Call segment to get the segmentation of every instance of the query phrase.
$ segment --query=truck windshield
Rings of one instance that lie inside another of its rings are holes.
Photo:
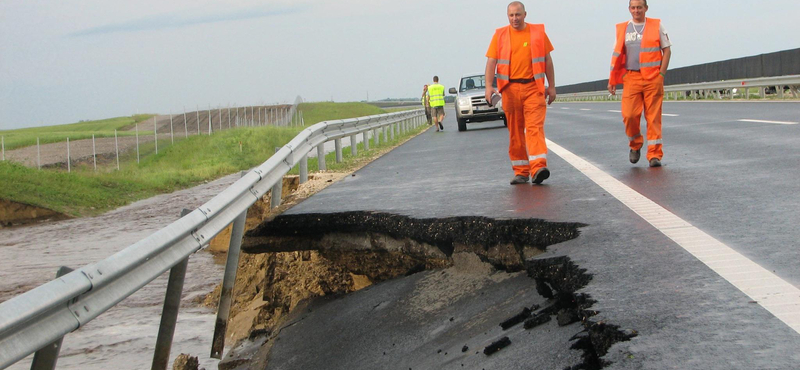
[[[475,76],[463,77],[461,80],[460,91],[463,92],[474,89],[485,89],[485,75],[477,75]],[[496,88],[496,79],[492,85]]]

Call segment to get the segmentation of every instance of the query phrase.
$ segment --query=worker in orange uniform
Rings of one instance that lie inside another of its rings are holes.
[[[646,18],[648,7],[646,0],[629,0],[629,9],[633,19],[616,25],[616,44],[612,58],[608,90],[612,95],[616,95],[617,84],[623,83],[622,110],[623,120],[630,147],[629,159],[632,164],[639,161],[644,143],[640,128],[640,121],[643,110],[647,124],[647,157],[650,167],[660,167],[663,156],[662,125],[662,105],[664,90],[664,79],[671,56],[671,43],[660,19]]]
[[[506,6],[509,25],[497,29],[493,37],[487,53],[485,98],[490,102],[493,95],[499,91],[493,89],[491,81],[497,78],[497,86],[502,97],[503,109],[507,118],[509,133],[509,155],[515,176],[511,181],[512,185],[528,183],[529,177],[534,184],[540,184],[551,175],[547,167],[547,152],[544,127],[547,106],[556,99],[554,68],[550,53],[554,49],[541,24],[530,24],[525,22],[526,12],[522,2],[515,1]],[[545,77],[549,86],[545,87]]]

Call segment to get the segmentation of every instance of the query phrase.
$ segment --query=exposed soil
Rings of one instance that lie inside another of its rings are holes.
[[[11,201],[0,198],[0,228],[5,227],[24,225],[34,223],[41,222],[62,220],[70,218],[69,216],[47,209],[39,207]]]

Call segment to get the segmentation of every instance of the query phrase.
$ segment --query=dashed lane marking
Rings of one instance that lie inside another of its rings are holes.
[[[591,111],[591,109],[590,109],[589,109],[584,108],[579,110],[583,111]]]
[[[778,121],[763,120],[747,119],[740,119],[739,122],[761,123],[779,124],[782,125],[796,125],[800,123],[798,122]]]
[[[662,116],[674,117],[678,117],[681,115],[676,114],[672,114],[662,113]]]
[[[617,113],[622,113],[622,111],[616,110],[608,110],[608,112]]]
[[[561,107],[562,110],[568,110],[571,108],[565,107]]]
[[[588,162],[548,139],[546,144],[550,150],[565,160],[636,213],[642,218],[691,254],[794,330],[800,334],[800,289],[791,284],[694,226],[659,205]]]

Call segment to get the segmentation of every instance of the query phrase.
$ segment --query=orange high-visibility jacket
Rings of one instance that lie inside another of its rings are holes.
[[[530,46],[533,76],[540,90],[544,93],[544,80],[546,68],[545,57],[546,57],[545,40],[545,30],[543,24],[527,24],[531,34],[531,41]],[[510,31],[511,25],[496,29],[498,51],[498,55],[496,75],[498,89],[501,94],[503,90],[509,83],[511,71],[511,59],[512,49],[510,35]]]
[[[646,24],[650,26],[645,28],[641,45],[640,58],[640,72],[645,79],[650,80],[656,78],[659,74],[662,61],[662,51],[660,43],[660,19],[646,18]],[[622,83],[622,78],[627,71],[625,67],[627,57],[624,52],[625,42],[625,33],[629,22],[625,21],[616,25],[616,43],[611,62],[611,71],[609,80],[609,84],[614,86]]]

